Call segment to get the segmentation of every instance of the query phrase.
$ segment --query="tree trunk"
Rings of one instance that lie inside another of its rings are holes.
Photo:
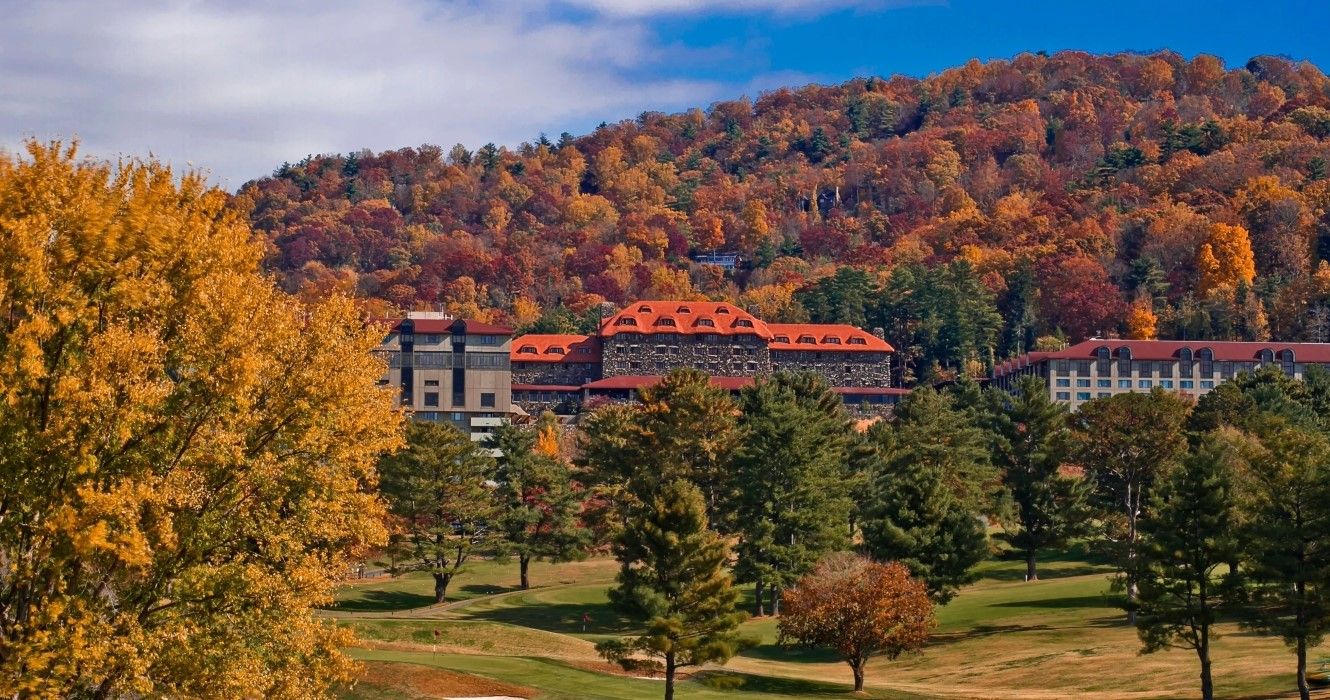
[[[673,700],[674,696],[675,676],[676,671],[675,660],[675,656],[673,652],[668,652],[665,656],[665,662],[666,670],[664,700]]]
[[[1127,618],[1128,625],[1135,626],[1137,619],[1135,605],[1138,595],[1138,585],[1136,579],[1137,553],[1137,524],[1140,508],[1138,502],[1140,498],[1140,490],[1128,485],[1127,494],[1128,516],[1127,550],[1127,563],[1125,575],[1126,582]]]
[[[531,560],[529,555],[522,553],[519,557],[520,581],[520,590],[528,590],[530,586],[529,579],[529,565]]]
[[[754,617],[762,617],[765,613],[763,593],[764,595],[764,583],[760,580],[755,583],[755,606]]]
[[[1036,568],[1036,550],[1032,548],[1027,550],[1026,555],[1027,572],[1026,577],[1026,581],[1034,581],[1038,580]]]
[[[771,614],[774,616],[780,616],[780,598],[781,590],[773,585],[770,589],[769,595]]]
[[[1301,700],[1309,700],[1310,696],[1309,688],[1306,678],[1307,654],[1307,645],[1305,635],[1298,638],[1296,647],[1297,659],[1297,686]]]
[[[864,682],[864,664],[861,660],[860,662],[851,664],[854,682],[854,692],[860,692],[863,690]]]
[[[435,604],[440,604],[445,602],[447,589],[450,582],[451,575],[445,574],[435,573],[433,574],[435,586],[434,585]]]
[[[1213,686],[1211,670],[1211,663],[1209,654],[1208,635],[1208,625],[1201,627],[1200,634],[1200,643],[1197,648],[1197,652],[1201,663],[1201,686],[1202,700],[1213,700]]]

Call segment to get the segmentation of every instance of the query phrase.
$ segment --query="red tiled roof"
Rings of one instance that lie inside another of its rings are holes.
[[[1330,344],[1320,343],[1142,340],[1090,339],[1056,352],[1034,352],[1000,363],[994,370],[994,376],[1000,376],[1015,369],[1046,359],[1092,360],[1096,358],[1096,350],[1102,347],[1108,349],[1111,359],[1119,359],[1119,350],[1126,348],[1132,360],[1163,361],[1179,359],[1182,349],[1190,349],[1194,360],[1199,360],[1202,349],[1210,349],[1214,361],[1236,361],[1240,362],[1259,361],[1262,350],[1270,350],[1277,362],[1282,350],[1292,350],[1295,362],[1312,363],[1330,363]]]
[[[766,323],[733,304],[722,302],[692,301],[667,301],[641,301],[629,305],[603,322],[600,328],[601,336],[610,336],[620,333],[654,334],[659,333],[737,335],[755,335],[767,341],[772,335]]]
[[[595,390],[611,390],[638,389],[657,384],[662,379],[661,375],[623,375],[605,378],[585,384],[583,388]],[[754,377],[710,376],[710,383],[714,386],[733,391],[754,384]]]
[[[773,336],[768,349],[775,350],[813,350],[844,352],[890,352],[895,349],[885,341],[861,329],[844,324],[767,324]]]
[[[451,333],[454,325],[461,322],[464,326],[467,335],[511,335],[513,330],[509,327],[486,323],[469,319],[418,319],[411,319],[415,333],[434,334],[442,334]],[[408,319],[398,318],[374,318],[369,322],[388,325],[391,331],[397,331],[401,323]]]
[[[561,392],[580,392],[583,387],[575,385],[552,385],[530,384],[511,384],[512,391],[538,391]]]
[[[514,339],[510,349],[510,361],[543,362],[597,363],[601,361],[601,343],[599,338],[583,335],[537,334],[527,334]]]

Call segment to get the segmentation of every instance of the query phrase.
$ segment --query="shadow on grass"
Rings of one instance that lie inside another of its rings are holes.
[[[489,584],[471,584],[458,587],[460,591],[478,596],[483,595],[491,595],[516,591],[521,589],[517,586],[504,586]]]
[[[756,675],[726,671],[710,671],[693,676],[697,681],[704,686],[728,690],[741,697],[743,693],[758,693],[799,697],[854,696],[853,687],[849,683],[841,684],[829,682]],[[846,670],[847,678],[851,675],[847,665]]]
[[[1086,595],[1055,598],[1014,601],[992,603],[989,607],[1004,608],[1031,608],[1054,609],[1091,608],[1103,608],[1109,606],[1109,601],[1104,595]]]
[[[983,638],[1001,634],[1046,631],[1056,629],[1046,624],[1029,625],[1007,624],[1005,625],[977,625],[962,632],[956,632],[936,634],[930,639],[930,643],[942,645]]]
[[[1073,566],[1066,566],[1058,568],[1045,568],[1037,572],[1040,580],[1048,580],[1096,574],[1111,574],[1115,570],[1110,566],[1087,563],[1083,563]],[[1019,568],[991,569],[983,573],[983,580],[1003,582],[1025,581],[1025,570],[1023,566]]]
[[[608,603],[588,604],[554,604],[524,605],[476,610],[465,608],[461,611],[467,619],[497,622],[566,634],[586,633],[591,634],[621,634],[640,628],[640,623],[620,616]]]
[[[403,591],[392,591],[366,590],[357,598],[339,601],[328,609],[346,612],[371,612],[400,611],[434,604],[434,596]]]
[[[739,655],[750,658],[793,663],[820,663],[835,662],[841,660],[829,649],[796,645],[783,645],[771,643],[754,646],[742,651]]]

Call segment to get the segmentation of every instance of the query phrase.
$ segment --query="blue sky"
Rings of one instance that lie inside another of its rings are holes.
[[[62,0],[10,6],[0,34],[0,147],[15,148],[23,138],[80,138],[85,152],[102,157],[151,153],[182,166],[203,168],[228,189],[307,154],[459,142],[474,147],[489,141],[512,145],[543,133],[584,132],[600,122],[629,118],[645,110],[674,110],[757,93],[777,86],[842,81],[860,75],[925,75],[975,59],[1007,58],[1024,51],[1074,49],[1096,52],[1174,50],[1186,56],[1211,52],[1236,67],[1254,55],[1280,54],[1330,67],[1330,2],[1020,2],[849,0],[338,0],[146,0],[126,4],[89,0]]]

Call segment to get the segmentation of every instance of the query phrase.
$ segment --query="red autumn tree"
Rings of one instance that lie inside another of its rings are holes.
[[[1125,304],[1117,286],[1113,284],[1103,266],[1093,259],[1082,255],[1049,260],[1042,272],[1040,305],[1049,327],[1060,327],[1074,340],[1079,340],[1116,327],[1125,310]]]
[[[783,592],[784,609],[778,624],[781,642],[790,641],[833,649],[853,670],[855,691],[863,690],[865,664],[876,655],[892,659],[923,647],[935,622],[933,606],[924,583],[911,577],[907,568],[898,562],[879,563],[862,556],[836,554],[823,560],[793,588]]]

